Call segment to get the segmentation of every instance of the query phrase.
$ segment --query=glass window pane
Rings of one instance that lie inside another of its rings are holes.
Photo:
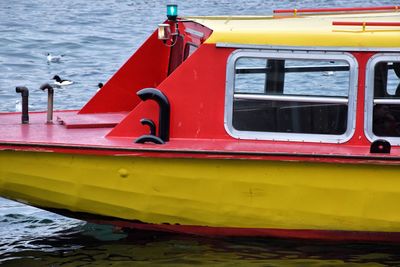
[[[380,62],[375,65],[374,76],[374,98],[400,98],[400,62],[389,62],[383,61],[385,62]]]
[[[374,99],[387,99],[400,98],[400,62],[381,61],[375,65],[374,76]],[[376,136],[399,137],[400,135],[400,104],[375,104],[373,108],[373,132]]]
[[[236,63],[235,73],[236,71],[235,80],[235,93],[251,93],[260,94],[264,93],[265,82],[266,72],[266,59],[252,58],[239,58]]]
[[[185,60],[189,57],[196,51],[198,47],[195,45],[191,43],[187,43],[185,47],[184,57],[184,61]]]
[[[239,99],[234,102],[233,127],[238,130],[247,131],[276,132],[295,133],[329,134],[336,135],[344,134],[346,130],[347,120],[347,105],[343,104],[313,103],[301,102],[273,101],[264,101]]]
[[[284,88],[284,94],[291,95],[314,96],[334,96],[347,97],[349,89],[349,67],[347,62],[343,61],[303,60],[286,60],[285,63],[286,70]]]
[[[340,135],[346,133],[347,123],[347,103],[329,103],[330,98],[342,99],[346,100],[349,94],[350,74],[350,67],[347,61],[339,60],[335,61],[325,60],[269,58],[251,58],[241,57],[235,63],[234,94],[266,95],[281,96],[280,100],[253,100],[236,97],[233,102],[233,127],[237,130],[245,131],[268,132],[299,133]],[[286,97],[322,97],[318,102],[303,100],[297,102],[295,98],[287,101]]]
[[[373,110],[373,133],[377,136],[385,136],[396,137],[400,136],[400,105],[388,104],[375,104]]]

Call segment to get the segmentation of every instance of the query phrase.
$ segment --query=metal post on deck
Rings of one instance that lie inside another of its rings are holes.
[[[24,86],[19,86],[17,87],[16,88],[16,93],[20,93],[22,98],[22,108],[21,123],[24,124],[29,124],[28,104],[29,92],[28,88]]]
[[[47,89],[48,90],[48,94],[47,111],[47,122],[45,123],[52,124],[53,122],[53,106],[54,90],[52,86],[47,83],[41,86],[40,89],[44,91]]]

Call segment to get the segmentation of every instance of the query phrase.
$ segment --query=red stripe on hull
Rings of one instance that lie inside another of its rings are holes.
[[[276,229],[258,228],[245,228],[223,227],[191,226],[179,225],[157,224],[135,223],[136,222],[120,221],[91,220],[91,222],[102,224],[111,224],[119,227],[150,231],[156,231],[194,235],[213,237],[267,237],[282,238],[309,239],[335,241],[352,241],[385,242],[400,242],[400,232],[378,232],[356,231],[319,230]]]

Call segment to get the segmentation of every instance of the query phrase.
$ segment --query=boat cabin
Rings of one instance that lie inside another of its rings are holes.
[[[167,98],[171,107],[169,135],[171,144],[175,140],[194,139],[198,140],[211,139],[238,144],[238,140],[249,140],[268,145],[278,142],[310,143],[364,146],[368,155],[371,142],[383,139],[394,145],[400,145],[400,100],[396,99],[400,92],[400,66],[398,12],[372,12],[363,14],[344,12],[323,14],[292,15],[289,10],[287,16],[263,17],[192,17],[166,23],[175,31],[170,40],[158,40],[155,32],[121,69],[88,104],[79,111],[79,115],[103,112],[129,112],[127,116],[107,134],[107,138],[120,137],[135,139],[149,132],[148,126],[139,124],[141,119],[148,118],[157,126],[159,114],[155,105],[141,100],[135,95],[141,89],[151,87],[159,89]]]
[[[382,140],[392,146],[400,145],[400,37],[399,14],[394,7],[386,7],[387,10],[367,10],[362,13],[358,10],[304,12],[289,10],[277,11],[272,17],[200,17],[174,18],[163,23],[134,54],[81,110],[74,112],[57,112],[53,127],[61,128],[59,134],[63,146],[94,146],[149,149],[170,150],[274,153],[278,152],[307,154],[319,151],[323,154],[347,153],[350,148],[351,154],[370,155],[370,145],[377,140]],[[5,134],[11,128],[3,128],[0,133],[3,144],[12,141],[36,142],[51,145],[47,139],[48,126],[44,132],[38,131],[33,135],[19,134]],[[3,115],[3,121],[15,122],[17,115]],[[139,93],[144,87],[151,91]],[[33,114],[35,122],[39,114]]]

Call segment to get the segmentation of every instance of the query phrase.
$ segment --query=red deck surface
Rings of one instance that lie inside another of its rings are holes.
[[[64,112],[64,113],[57,115],[56,123],[64,125],[69,129],[74,128],[106,128],[115,127],[129,112],[111,113],[89,114],[77,114],[74,112]]]
[[[341,157],[351,157],[345,160],[367,163],[365,159],[359,157],[374,157],[370,160],[377,161],[390,157],[398,161],[394,156],[376,154],[371,156],[368,148],[363,146],[328,144],[266,141],[225,139],[172,139],[164,145],[146,144],[137,144],[133,141],[138,137],[105,137],[113,128],[94,128],[89,123],[85,129],[83,122],[88,123],[101,117],[109,121],[120,119],[125,113],[116,113],[105,116],[97,114],[85,115],[81,121],[75,117],[76,111],[55,112],[55,117],[66,118],[80,126],[79,128],[69,128],[56,122],[52,124],[46,124],[46,113],[30,113],[30,124],[20,124],[20,113],[0,113],[0,149],[7,149],[14,144],[19,145],[28,145],[33,150],[42,150],[57,151],[51,148],[95,149],[94,154],[103,154],[100,149],[112,150],[106,154],[133,154],[138,155],[146,152],[161,153],[163,157],[179,157],[183,154],[192,154],[192,157],[223,158],[245,158],[262,159],[266,156],[280,158],[280,157],[303,158],[314,161],[325,161],[342,160]],[[391,155],[395,155],[399,152],[398,148],[393,148]],[[322,154],[326,157],[318,157]],[[336,155],[340,158],[335,159]]]

